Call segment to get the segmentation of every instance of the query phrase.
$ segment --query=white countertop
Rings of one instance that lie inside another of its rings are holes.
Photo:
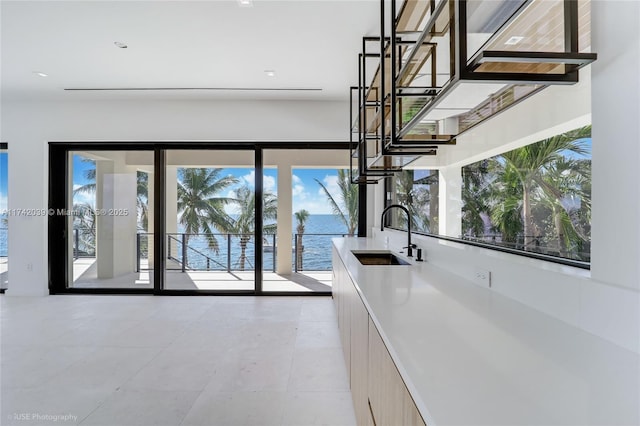
[[[334,239],[334,244],[416,403],[428,425],[587,425],[640,424],[640,359],[638,355],[461,278],[426,262],[405,266],[362,266],[350,250],[386,249],[380,243],[364,238]]]

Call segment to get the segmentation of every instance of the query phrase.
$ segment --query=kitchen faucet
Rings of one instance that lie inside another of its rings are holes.
[[[407,235],[408,239],[407,246],[403,248],[407,248],[407,257],[413,257],[412,249],[418,247],[411,242],[411,216],[407,208],[399,204],[392,204],[384,209],[381,215],[381,231],[384,231],[384,219],[386,214],[390,209],[395,208],[399,208],[405,212],[407,216],[407,223],[408,221],[407,230]]]

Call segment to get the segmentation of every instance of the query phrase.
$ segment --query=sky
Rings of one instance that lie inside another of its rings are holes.
[[[569,151],[564,152],[565,157],[578,160],[583,159],[590,159],[592,151],[592,138],[582,138],[575,141],[582,143],[584,148],[587,152],[584,154],[577,154],[573,152]]]
[[[294,213],[303,209],[308,211],[312,214],[332,214],[333,212],[325,194],[321,187],[315,179],[323,183],[337,201],[340,193],[337,183],[337,171],[334,169],[293,169],[292,182],[292,208]],[[227,196],[234,197],[234,189],[242,185],[248,185],[252,190],[255,186],[255,171],[251,169],[236,169],[228,168],[224,171],[239,177],[241,181],[240,184],[229,190]],[[273,168],[266,168],[264,171],[264,188],[265,192],[271,192],[277,195],[277,169]]]
[[[293,205],[293,213],[305,208],[312,214],[333,214],[332,209],[321,187],[315,179],[323,183],[336,200],[338,200],[339,189],[337,183],[337,171],[333,169],[293,169],[292,183]],[[246,185],[253,189],[255,185],[255,170],[251,168],[225,168],[224,173],[236,176],[240,182],[236,185],[229,187],[224,196],[235,197],[235,191],[241,186]],[[81,161],[80,156],[74,156],[73,165],[73,171],[74,189],[88,182],[83,173],[89,168],[94,167],[92,163]],[[277,168],[264,168],[264,189],[277,195]],[[79,194],[74,197],[75,202],[85,202],[93,205],[93,194]],[[233,209],[229,208],[228,213],[233,214]]]

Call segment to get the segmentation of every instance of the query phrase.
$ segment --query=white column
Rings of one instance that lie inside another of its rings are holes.
[[[461,168],[456,166],[439,169],[439,234],[454,237],[460,237],[462,233],[461,219],[462,213],[462,183]]]
[[[166,189],[165,218],[166,216],[166,233],[170,234],[174,234],[178,232],[177,219],[177,166],[167,166],[165,175]]]
[[[384,205],[382,201],[382,193],[384,185],[382,182],[377,185],[366,185],[367,197],[367,206],[360,206],[359,208],[366,208],[367,224],[367,237],[371,237],[375,234],[372,233],[372,227],[379,227],[380,225],[379,221],[381,212],[383,211]]]
[[[137,182],[135,169],[126,166],[124,157],[113,160],[102,160],[96,161],[96,190],[97,236],[96,242],[97,270],[98,278],[111,278],[134,271],[136,236],[136,208]]]
[[[591,277],[597,280],[615,285],[640,289],[640,192],[638,183],[640,158],[640,78],[640,1],[592,1],[592,51],[597,52],[598,58],[592,66],[592,180],[592,248]]]
[[[35,209],[40,213],[48,208],[47,176],[48,152],[42,135],[38,134],[39,126],[20,126],[16,121],[6,120],[3,116],[3,137],[9,142],[8,173],[9,209]],[[10,267],[10,277],[6,294],[10,296],[44,296],[48,294],[47,241],[47,215],[22,215],[9,216],[8,250]],[[15,124],[13,133],[6,131]]]
[[[293,231],[292,218],[293,214],[292,209],[292,168],[290,164],[278,165],[278,180],[277,184],[278,190],[277,221],[277,259],[276,272],[279,274],[288,274],[292,273],[292,239]]]

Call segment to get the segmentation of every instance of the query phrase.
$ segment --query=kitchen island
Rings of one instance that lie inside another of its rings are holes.
[[[376,419],[377,411],[387,413],[387,408],[378,408],[372,399],[393,401],[395,397],[385,398],[375,386],[380,372],[368,365],[376,359],[375,338],[379,336],[423,421],[428,425],[540,425],[640,424],[640,357],[634,353],[473,283],[432,265],[405,258],[410,265],[362,265],[351,251],[388,250],[383,244],[369,238],[333,239],[334,289],[343,343],[359,425],[374,422],[379,426],[391,420]],[[361,318],[368,314],[368,323]]]

